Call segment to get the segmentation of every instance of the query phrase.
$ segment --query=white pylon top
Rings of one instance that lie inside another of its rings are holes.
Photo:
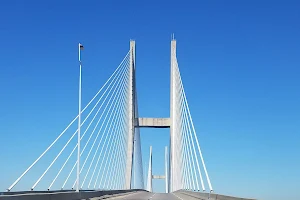
[[[174,32],[171,37],[173,41],[174,40],[175,40]]]

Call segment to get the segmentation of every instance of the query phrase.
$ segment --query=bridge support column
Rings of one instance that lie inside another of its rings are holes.
[[[182,189],[182,154],[181,150],[182,145],[181,140],[180,107],[180,96],[178,88],[179,88],[178,71],[177,61],[176,56],[176,40],[173,38],[171,42],[171,56],[170,61],[171,59],[170,66],[171,70],[170,83],[170,119],[171,123],[170,128],[170,169],[170,174],[169,181],[170,193],[177,190]]]
[[[169,193],[168,180],[169,182],[168,177],[168,149],[166,145],[165,150],[165,189],[166,193]]]
[[[152,146],[150,146],[150,150],[149,161],[148,171],[147,184],[147,191],[152,192]]]
[[[176,98],[175,91],[174,68],[174,58],[176,54],[176,41],[172,40],[171,43],[171,57],[170,61],[171,66],[170,73],[171,71],[170,80],[170,117],[171,121],[170,132],[170,175],[170,191],[173,192],[175,188],[174,186],[174,182],[176,173],[174,168],[175,162],[175,151],[174,153],[175,148],[174,144],[175,138],[176,128],[176,124],[175,120],[176,116],[175,105],[176,107],[175,96]]]
[[[169,193],[168,182],[168,173],[167,156],[168,153],[167,146],[165,148],[165,175],[153,175],[152,166],[152,146],[150,146],[149,164],[148,168],[147,185],[146,190],[150,192],[154,191],[153,190],[152,185],[152,179],[165,179],[165,189],[166,193]]]
[[[126,168],[125,185],[125,189],[131,189],[132,169],[133,162],[134,138],[135,128],[134,124],[135,120],[135,92],[136,94],[135,87],[135,41],[130,40],[130,65],[129,82],[128,99],[129,97],[128,105],[128,109],[129,113],[128,118],[128,139]]]

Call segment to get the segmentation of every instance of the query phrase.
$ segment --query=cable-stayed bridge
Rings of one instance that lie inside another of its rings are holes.
[[[136,89],[135,73],[136,67],[135,41],[130,41],[130,48],[119,65],[103,85],[85,107],[81,108],[81,63],[80,54],[83,47],[80,43],[78,47],[80,72],[79,85],[79,99],[78,114],[53,141],[49,141],[49,145],[19,177],[0,195],[0,199],[45,199],[78,199],[107,198],[146,199],[205,199],[210,198],[219,199],[234,198],[214,194],[213,189],[201,150],[181,77],[176,54],[176,39],[171,40],[170,76],[170,118],[143,118],[138,115],[138,101]],[[150,158],[147,172],[143,172],[140,132],[140,128],[170,128],[170,142],[169,149],[165,147],[165,175],[153,175],[152,170],[152,150],[150,146]],[[152,182],[154,178],[165,179],[165,194],[158,194],[152,193]],[[23,180],[29,188],[24,192],[14,190]],[[51,156],[50,160],[45,160],[45,156]],[[147,180],[144,180],[144,173],[147,173]]]

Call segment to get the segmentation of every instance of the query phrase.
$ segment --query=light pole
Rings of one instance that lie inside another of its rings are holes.
[[[78,142],[77,147],[78,151],[77,162],[77,171],[76,188],[76,192],[79,192],[80,170],[80,143],[81,135],[80,137],[81,121],[81,72],[82,68],[81,59],[81,50],[83,50],[83,46],[80,42],[78,45],[78,49],[79,67],[79,93],[78,110],[79,114],[78,115]]]

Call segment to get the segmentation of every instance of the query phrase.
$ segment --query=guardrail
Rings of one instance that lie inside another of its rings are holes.
[[[87,199],[95,197],[101,197],[105,198],[117,196],[124,195],[141,191],[145,191],[146,190],[134,189],[132,190],[112,190],[104,191],[86,190],[78,192],[72,191],[35,191],[13,192],[4,192],[0,193],[0,200],[74,200]]]
[[[245,198],[235,197],[223,195],[213,193],[209,193],[195,192],[183,190],[178,190],[180,191],[176,191],[175,194],[181,194],[185,197],[182,199],[187,200],[193,200],[197,199],[206,200],[208,199],[213,200],[254,200],[256,199]]]

